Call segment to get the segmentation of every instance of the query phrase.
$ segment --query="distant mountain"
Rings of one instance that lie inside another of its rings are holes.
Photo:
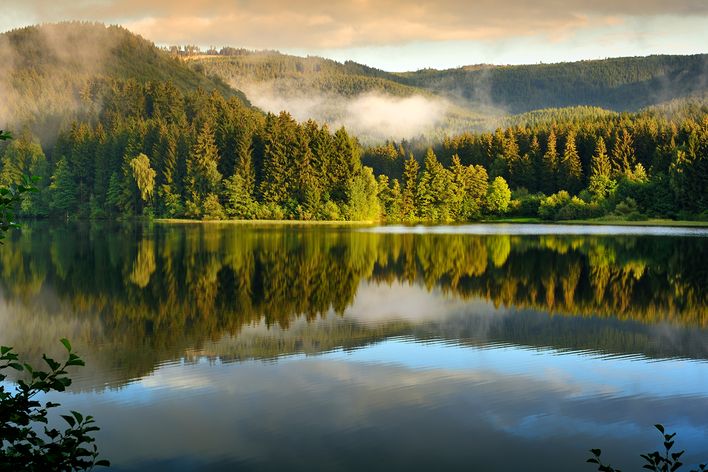
[[[503,108],[512,113],[520,113],[542,108],[553,108],[582,105],[601,107],[617,111],[631,111],[670,100],[708,91],[708,54],[686,56],[661,55],[644,57],[634,57],[552,64],[509,66],[477,66],[438,71],[431,69],[397,75],[402,83],[446,94],[458,95],[473,103],[482,103]]]
[[[222,52],[187,56],[186,61],[194,70],[218,77],[244,92],[254,104],[268,111],[287,110],[300,120],[311,118],[335,125],[345,125],[365,142],[380,141],[386,138],[413,138],[424,136],[429,142],[466,131],[479,131],[510,123],[519,124],[570,116],[599,115],[613,112],[632,111],[673,100],[705,95],[708,90],[708,55],[623,58],[568,63],[513,66],[478,65],[446,70],[425,69],[416,72],[392,73],[349,61],[342,63],[318,57],[299,57],[272,51],[251,51],[226,47]]]
[[[402,96],[434,94],[454,99],[457,104],[462,99],[468,108],[479,110],[482,106],[501,109],[510,114],[522,113],[538,109],[574,106],[592,106],[618,111],[631,111],[670,100],[708,91],[708,55],[634,57],[552,64],[509,66],[477,65],[445,70],[425,69],[414,72],[391,73],[352,62],[339,63],[331,60],[315,57],[302,58],[270,51],[262,52],[231,50],[234,55],[204,55],[193,58],[191,62],[209,74],[218,76],[237,87],[247,88],[266,83],[272,91],[282,94],[305,93],[334,93],[349,97],[364,93],[376,92]]]
[[[284,54],[274,51],[254,51],[231,49],[229,55],[204,55],[188,56],[187,59],[195,69],[202,71],[211,76],[217,76],[237,88],[249,89],[258,84],[269,84],[275,92],[290,95],[319,93],[334,94],[349,97],[371,92],[383,93],[403,97],[421,93],[429,95],[424,89],[401,83],[402,79],[397,75],[350,61],[343,63],[315,56],[301,57]]]

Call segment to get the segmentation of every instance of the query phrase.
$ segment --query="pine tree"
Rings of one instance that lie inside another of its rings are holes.
[[[53,174],[51,180],[50,190],[52,198],[51,208],[64,216],[68,218],[69,214],[73,212],[78,202],[77,189],[75,178],[69,167],[65,158],[61,158],[57,163]]]
[[[609,158],[607,154],[605,143],[603,138],[599,137],[597,141],[596,150],[592,157],[591,172],[588,189],[597,199],[604,199],[614,187],[614,180],[611,179],[612,170]]]
[[[381,208],[381,216],[383,220],[389,220],[388,214],[391,208],[393,203],[390,184],[388,176],[384,174],[380,174],[377,178],[377,196],[379,200]]]
[[[633,146],[633,140],[631,135],[627,130],[623,128],[620,134],[615,137],[615,142],[612,153],[612,166],[615,175],[630,175],[636,163],[636,158]]]
[[[543,189],[542,183],[540,181],[543,174],[543,154],[537,137],[534,133],[529,148],[528,157],[530,161],[531,169],[530,173],[528,175],[526,188],[531,192],[536,192]]]
[[[579,155],[576,148],[575,139],[575,133],[571,131],[567,136],[563,155],[560,162],[559,182],[559,186],[572,194],[576,194],[580,189],[582,185],[582,167]]]
[[[287,137],[288,129],[291,125],[289,115],[277,117],[269,114],[263,136],[263,147],[262,180],[260,186],[260,194],[264,203],[269,204],[282,205],[287,201],[291,191],[290,180],[290,164],[288,158]]]
[[[555,192],[557,188],[558,157],[556,147],[556,136],[554,130],[551,130],[548,139],[547,147],[542,159],[541,186],[542,190],[547,194],[551,194]]]
[[[401,205],[402,201],[401,194],[401,189],[400,184],[398,179],[393,179],[391,187],[391,204],[386,214],[387,218],[387,221],[396,222],[402,221],[403,218],[402,213]]]
[[[403,189],[401,193],[401,218],[405,221],[411,221],[415,220],[416,212],[416,192],[418,184],[418,175],[420,166],[411,153],[405,162],[403,178]]]
[[[109,180],[108,188],[106,194],[106,207],[109,213],[112,214],[118,210],[120,205],[121,197],[121,183],[117,172],[113,172]]]
[[[435,205],[435,190],[433,187],[433,180],[436,169],[439,164],[435,155],[430,148],[425,156],[423,171],[418,182],[416,189],[416,196],[415,201],[418,216],[425,221],[435,221],[437,218],[437,209]]]
[[[335,132],[333,139],[333,153],[329,168],[329,173],[332,177],[333,185],[331,192],[332,199],[339,202],[346,200],[346,195],[347,189],[354,175],[358,173],[361,167],[360,158],[358,148],[351,137],[347,133],[343,127]]]
[[[205,121],[199,134],[197,140],[187,161],[186,172],[186,189],[188,198],[187,202],[190,207],[191,216],[202,216],[202,203],[206,201],[207,197],[218,193],[222,177],[218,170],[218,163],[219,159],[218,150],[215,144],[213,131],[209,122]]]
[[[503,155],[505,161],[506,167],[501,175],[508,179],[512,186],[517,187],[522,185],[523,175],[519,173],[520,169],[518,169],[521,159],[519,147],[513,130],[510,127],[507,131],[504,143]]]

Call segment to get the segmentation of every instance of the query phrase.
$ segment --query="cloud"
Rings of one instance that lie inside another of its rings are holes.
[[[335,48],[397,44],[416,41],[483,40],[542,34],[552,38],[561,38],[580,28],[596,27],[621,22],[627,17],[643,18],[660,15],[687,17],[708,15],[708,3],[703,0],[647,0],[640,2],[629,0],[539,0],[535,2],[516,0],[501,2],[494,0],[424,0],[414,3],[402,0],[356,0],[350,1],[310,0],[298,2],[284,2],[280,0],[206,0],[183,2],[171,0],[111,0],[100,2],[89,0],[65,1],[29,0],[12,8],[19,13],[14,18],[22,17],[44,22],[71,19],[95,20],[121,24],[159,43],[180,44],[222,45],[227,44],[261,48]]]

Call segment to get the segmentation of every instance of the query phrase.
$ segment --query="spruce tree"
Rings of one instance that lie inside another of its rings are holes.
[[[283,205],[287,201],[291,191],[290,182],[290,175],[291,170],[288,158],[288,150],[286,138],[288,132],[285,128],[290,126],[289,120],[285,117],[277,117],[269,114],[263,136],[263,149],[262,180],[260,186],[260,192],[263,202],[267,204]]]
[[[543,174],[543,155],[540,144],[536,135],[534,134],[530,143],[528,155],[531,167],[531,171],[527,179],[527,184],[526,188],[531,192],[536,192],[544,189],[540,181]]]
[[[559,182],[559,186],[572,194],[576,194],[582,186],[582,167],[579,155],[576,148],[575,137],[575,133],[571,131],[567,134],[564,152],[560,162]]]
[[[188,198],[187,202],[191,208],[192,216],[201,216],[201,204],[211,195],[217,195],[221,182],[222,177],[218,170],[219,156],[210,122],[205,121],[186,163],[186,189]],[[213,198],[210,203],[213,207]]]
[[[557,190],[558,157],[556,147],[556,135],[554,130],[551,130],[548,139],[547,147],[542,159],[541,186],[544,193],[551,194]]]
[[[612,170],[609,158],[607,154],[605,143],[603,138],[599,137],[597,141],[596,150],[592,157],[591,168],[591,172],[588,189],[597,199],[604,199],[614,186],[614,182],[611,177]]]
[[[418,184],[418,175],[420,166],[411,153],[405,162],[403,178],[403,188],[401,194],[401,218],[405,221],[411,221],[415,220],[416,212],[416,192]]]
[[[615,142],[612,153],[612,166],[615,175],[630,175],[636,163],[636,158],[633,146],[633,140],[631,134],[624,127],[619,134],[615,138]]]
[[[52,199],[51,208],[66,218],[74,211],[78,201],[76,181],[74,176],[65,158],[61,158],[57,163],[53,174],[51,180],[50,190]]]

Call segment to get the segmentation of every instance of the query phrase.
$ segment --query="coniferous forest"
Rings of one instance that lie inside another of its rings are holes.
[[[504,217],[536,217],[549,220],[589,219],[603,216],[633,220],[650,218],[705,219],[708,206],[708,106],[702,96],[678,99],[634,112],[619,113],[587,106],[540,110],[507,118],[493,131],[464,133],[439,140],[394,141],[365,146],[344,128],[334,129],[314,121],[298,122],[287,113],[267,114],[252,106],[237,90],[232,93],[220,79],[201,76],[178,59],[119,28],[67,23],[59,29],[104,30],[122,40],[112,51],[114,61],[148,57],[152,67],[83,77],[75,91],[90,107],[55,120],[56,133],[47,137],[40,114],[13,123],[14,138],[0,147],[0,185],[12,184],[25,175],[37,176],[39,191],[24,198],[20,213],[34,217],[112,218],[142,216],[168,218],[221,219],[283,219],[405,222],[459,222]],[[50,54],[26,46],[38,42],[36,27],[12,33],[19,53],[28,55],[26,71],[14,78],[26,87],[57,70]],[[168,66],[178,70],[179,84],[153,72]]]

